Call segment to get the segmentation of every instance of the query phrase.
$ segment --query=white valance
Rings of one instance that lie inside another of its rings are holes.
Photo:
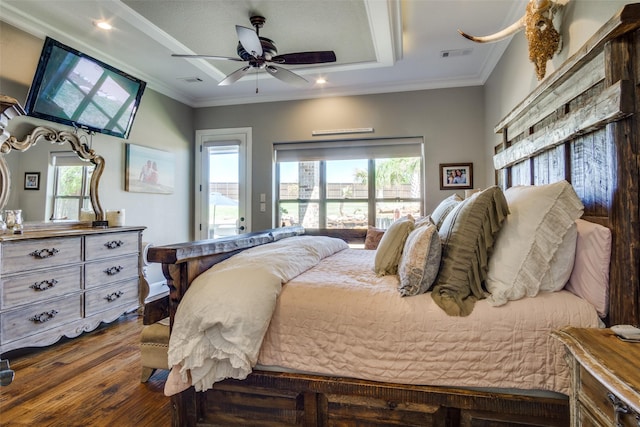
[[[346,140],[314,141],[292,142],[274,143],[274,154],[276,162],[335,160],[388,158],[409,157],[422,157],[423,151],[423,137],[406,137],[404,138],[389,138]]]

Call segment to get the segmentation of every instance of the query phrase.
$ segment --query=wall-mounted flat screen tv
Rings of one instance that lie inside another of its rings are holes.
[[[128,138],[146,83],[79,51],[47,37],[40,58],[32,84],[30,88],[25,107],[26,112],[30,116],[80,128],[88,131],[101,133],[123,138]]]

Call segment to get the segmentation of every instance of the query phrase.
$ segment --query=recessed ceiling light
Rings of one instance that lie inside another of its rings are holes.
[[[327,82],[326,79],[321,77],[316,80],[316,84],[325,84]]]
[[[112,28],[111,24],[109,22],[102,20],[98,21],[94,21],[94,25],[101,29],[106,30],[111,30]]]

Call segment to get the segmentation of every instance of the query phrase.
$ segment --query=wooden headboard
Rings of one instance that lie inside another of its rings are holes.
[[[516,185],[543,184],[565,179],[571,182],[585,207],[584,219],[604,225],[611,229],[613,242],[610,270],[610,295],[608,324],[640,324],[640,202],[639,189],[640,167],[639,149],[640,143],[640,58],[640,4],[628,4],[615,16],[557,71],[548,78],[497,125],[495,131],[502,134],[502,143],[495,148],[494,165],[496,169],[496,182],[504,188]]]

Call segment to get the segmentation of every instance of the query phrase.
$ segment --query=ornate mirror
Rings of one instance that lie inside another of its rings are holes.
[[[101,206],[98,195],[98,184],[104,168],[104,159],[80,140],[76,134],[68,131],[58,131],[49,127],[41,126],[36,127],[20,141],[9,133],[7,126],[11,118],[26,114],[19,103],[13,98],[4,95],[0,95],[0,205],[0,209],[4,209],[8,199],[11,180],[9,168],[6,162],[5,155],[14,150],[22,152],[42,141],[60,145],[68,143],[80,159],[90,162],[96,166],[91,177],[89,192],[91,202],[95,216],[94,226],[106,225],[106,216]]]

